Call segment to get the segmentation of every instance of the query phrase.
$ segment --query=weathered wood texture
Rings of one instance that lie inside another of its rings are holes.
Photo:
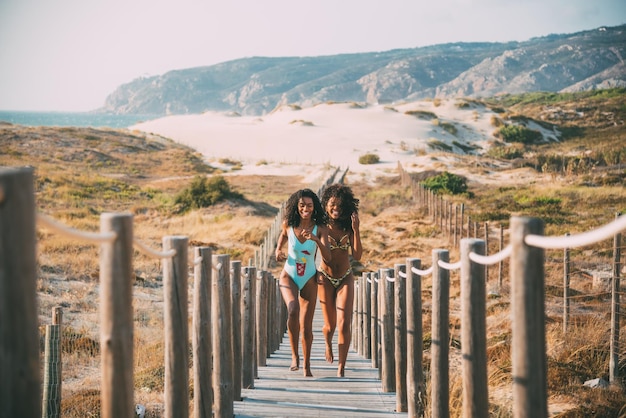
[[[278,350],[270,355],[265,367],[259,367],[258,376],[254,383],[254,389],[242,389],[243,400],[234,402],[235,417],[328,417],[337,416],[350,418],[387,417],[406,417],[407,413],[395,413],[396,393],[383,393],[377,369],[371,367],[371,361],[362,357],[352,348],[349,352],[344,379],[336,377],[337,365],[326,363],[324,353],[324,340],[321,332],[323,321],[318,302],[314,320],[314,338],[312,350],[312,367],[313,377],[304,377],[302,371],[288,371],[291,360],[290,349],[286,333]],[[337,351],[337,337],[335,333],[333,345]]]

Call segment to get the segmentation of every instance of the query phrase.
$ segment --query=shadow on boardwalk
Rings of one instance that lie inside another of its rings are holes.
[[[318,300],[314,321],[314,338],[311,364],[313,377],[304,377],[302,369],[295,371],[289,371],[291,360],[290,347],[286,333],[279,349],[268,358],[266,367],[259,367],[258,378],[254,380],[255,389],[242,389],[242,401],[235,401],[234,412],[236,417],[365,417],[407,417],[406,413],[395,413],[396,399],[395,393],[383,393],[377,369],[371,368],[371,360],[365,359],[352,349],[348,356],[344,378],[336,377],[337,363],[329,364],[325,362],[323,335],[321,331],[323,322]],[[337,358],[336,332],[333,347]]]

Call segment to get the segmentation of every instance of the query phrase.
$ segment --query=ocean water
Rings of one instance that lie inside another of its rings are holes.
[[[120,115],[84,112],[42,112],[20,111],[4,111],[0,110],[0,121],[27,126],[89,127],[98,128],[106,127],[109,128],[126,128],[140,122],[158,118],[160,115]]]

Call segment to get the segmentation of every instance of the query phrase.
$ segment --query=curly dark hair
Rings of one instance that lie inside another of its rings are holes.
[[[292,194],[288,199],[286,203],[283,219],[287,221],[287,225],[290,226],[298,227],[300,223],[300,216],[298,212],[298,203],[301,198],[308,197],[312,199],[313,201],[314,208],[312,216],[312,221],[317,225],[323,225],[327,223],[327,216],[316,193],[315,193],[309,188],[299,190]]]
[[[341,202],[340,207],[340,218],[338,221],[339,225],[345,230],[351,230],[352,226],[352,222],[351,217],[352,213],[358,213],[359,199],[355,198],[351,188],[342,184],[336,183],[329,186],[323,191],[322,198],[322,207],[325,209],[328,202],[333,197],[337,199]]]

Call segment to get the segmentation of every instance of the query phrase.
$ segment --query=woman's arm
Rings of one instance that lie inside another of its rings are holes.
[[[284,252],[282,252],[282,248],[284,244],[287,239],[287,225],[286,221],[283,221],[281,227],[281,232],[278,238],[276,247],[275,252],[275,257],[278,262],[285,261],[287,258]]]
[[[321,254],[323,261],[328,264],[332,259],[328,237],[328,228],[325,226],[318,226],[318,234],[316,242]]]

